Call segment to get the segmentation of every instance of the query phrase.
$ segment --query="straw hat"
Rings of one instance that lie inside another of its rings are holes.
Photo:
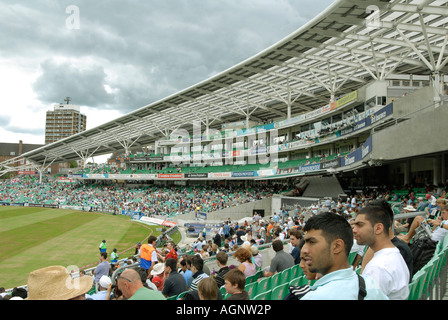
[[[86,293],[92,288],[93,282],[93,278],[89,276],[85,276],[73,279],[65,267],[61,266],[51,266],[33,271],[29,274],[27,286],[28,286],[28,295],[27,300],[68,300]]]
[[[405,211],[416,211],[416,210],[413,206],[409,205],[403,208]]]

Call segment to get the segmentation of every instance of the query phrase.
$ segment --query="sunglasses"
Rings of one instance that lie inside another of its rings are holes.
[[[119,279],[121,279],[125,280],[129,282],[133,282],[131,280],[127,278],[122,276],[123,275],[119,275],[116,280],[118,282]]]

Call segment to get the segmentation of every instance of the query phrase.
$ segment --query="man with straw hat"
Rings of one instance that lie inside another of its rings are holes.
[[[91,276],[84,276],[73,279],[71,275],[64,266],[51,266],[32,271],[29,275],[27,284],[28,290],[28,295],[27,300],[81,300],[85,299],[85,294],[92,288],[93,280]]]

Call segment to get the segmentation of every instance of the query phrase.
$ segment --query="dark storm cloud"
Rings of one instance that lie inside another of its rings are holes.
[[[33,88],[42,102],[50,104],[56,102],[63,102],[65,96],[76,97],[76,103],[82,105],[96,107],[113,102],[112,98],[106,91],[104,86],[106,75],[102,66],[97,66],[79,67],[70,63],[57,63],[52,60],[47,60],[41,63],[42,75],[33,83]]]
[[[0,5],[0,30],[10,30],[0,41],[0,55],[25,57],[35,60],[40,67],[40,74],[33,86],[36,95],[45,103],[58,103],[66,96],[74,97],[73,103],[101,109],[117,109],[126,113],[172,94],[206,79],[258,53],[294,31],[326,8],[332,1],[286,0],[187,0],[141,1],[97,0],[23,1],[19,2],[6,0],[7,7]],[[71,13],[66,13],[66,8],[74,4],[79,10],[79,29],[69,30],[65,24]],[[57,57],[65,57],[64,62],[58,62]],[[107,92],[104,85],[110,86],[111,91]]]

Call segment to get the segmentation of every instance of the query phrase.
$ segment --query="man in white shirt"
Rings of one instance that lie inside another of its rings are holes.
[[[354,237],[359,245],[368,245],[374,252],[373,258],[369,261],[362,272],[363,275],[367,275],[375,279],[382,290],[391,300],[406,300],[409,294],[409,290],[408,286],[410,277],[409,270],[399,250],[391,241],[389,235],[389,231],[391,222],[389,214],[381,207],[377,206],[367,206],[359,211],[353,226],[353,231]]]

